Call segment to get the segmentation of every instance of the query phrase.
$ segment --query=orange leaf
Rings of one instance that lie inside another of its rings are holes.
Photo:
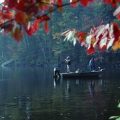
[[[115,51],[119,49],[120,49],[120,40],[117,41],[113,44],[112,49]]]
[[[49,32],[48,21],[45,21],[44,24],[44,29],[47,34]]]
[[[21,40],[23,36],[23,35],[22,31],[18,28],[17,27],[13,33],[13,35],[14,39],[18,42],[21,41]]]
[[[28,17],[25,12],[20,11],[16,13],[15,18],[15,19],[17,23],[25,25],[28,21]]]

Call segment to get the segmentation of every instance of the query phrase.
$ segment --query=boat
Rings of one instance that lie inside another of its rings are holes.
[[[67,73],[60,73],[62,79],[76,79],[74,78],[79,79],[97,79],[102,77],[102,71],[93,71],[91,72],[83,72],[77,73],[73,72]]]

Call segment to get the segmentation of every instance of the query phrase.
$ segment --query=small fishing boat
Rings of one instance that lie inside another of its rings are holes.
[[[77,78],[80,79],[94,79],[92,78],[96,79],[101,78],[102,74],[102,71],[94,71],[90,72],[83,72],[77,73],[73,72],[67,73],[60,73],[61,77],[61,78],[66,79],[73,79]]]
[[[61,79],[97,79],[101,78],[103,74],[102,74],[104,70],[105,69],[99,69],[98,71],[94,71],[82,72],[77,71],[73,72],[68,72],[70,73],[64,72],[66,73],[61,73],[60,70],[59,70],[55,68],[54,71],[54,76],[53,74],[54,79],[58,80]]]

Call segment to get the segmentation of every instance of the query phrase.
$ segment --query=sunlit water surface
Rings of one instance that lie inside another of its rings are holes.
[[[117,107],[116,107],[120,98],[120,80],[119,75],[111,78],[108,77],[103,79],[97,80],[68,80],[54,81],[52,75],[52,73],[47,69],[46,68],[42,69],[37,69],[26,68],[22,69],[13,69],[1,70],[0,73],[0,120],[108,120],[109,116],[116,115],[120,114],[120,113]]]

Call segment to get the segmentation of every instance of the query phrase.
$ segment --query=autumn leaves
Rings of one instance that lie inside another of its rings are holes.
[[[75,45],[77,42],[77,41],[82,45],[80,46],[84,46],[86,49],[88,55],[93,54],[97,51],[105,51],[111,49],[115,51],[119,49],[120,49],[120,30],[118,24],[114,23],[110,23],[112,24],[100,25],[101,26],[91,28],[90,32],[88,33],[80,32],[74,29],[65,31],[65,32],[61,34],[66,37],[65,38],[64,40],[70,41],[71,42]]]
[[[25,32],[29,35],[31,36],[32,35],[39,30],[40,26],[40,24],[43,24],[43,29],[44,27],[45,32],[49,33],[48,21],[50,20],[50,16],[49,13],[53,12],[57,7],[58,11],[62,11],[63,6],[67,5],[71,5],[73,7],[77,7],[79,3],[85,7],[90,3],[91,3],[95,0],[70,0],[69,3],[65,3],[65,1],[61,0],[4,0],[0,7],[0,26],[3,31],[11,34],[13,38],[15,38],[16,41],[18,41],[22,40],[22,38]],[[82,45],[85,45],[85,43],[84,43],[86,36],[90,33],[77,32],[76,35],[79,39]],[[120,3],[120,0],[103,0],[104,3],[110,4],[115,7]],[[89,45],[88,49],[87,49],[89,54],[93,53],[94,51],[94,46],[91,45],[95,43],[93,42],[96,42],[96,38],[94,37],[95,38],[89,41],[89,42],[93,43]],[[118,7],[114,13],[114,17],[115,15],[119,20],[120,18],[120,8]],[[118,42],[120,41],[113,42],[115,46],[113,48],[115,51],[118,47]],[[106,41],[102,39],[97,43],[102,43],[102,44]],[[106,28],[106,25],[102,26],[104,27],[100,26],[96,28],[97,30],[95,31],[98,31],[98,28],[102,27],[102,30],[105,26]],[[105,46],[101,46],[100,44],[100,49],[106,49]],[[107,29],[107,30],[106,34],[110,34],[109,32],[112,30]],[[116,34],[116,33],[112,34],[115,36],[119,36],[114,34]],[[113,24],[109,24],[109,28],[111,25]],[[114,28],[113,26],[113,30],[114,32]],[[71,34],[73,34],[72,32]],[[115,45],[116,43],[117,45]],[[114,24],[113,25],[114,27]],[[107,41],[108,43],[108,40]]]
[[[41,23],[42,23],[44,28],[45,32],[49,32],[48,25],[48,20],[51,18],[46,14],[45,14],[51,7],[51,1],[45,0],[5,0],[3,4],[1,4],[0,11],[0,26],[3,31],[11,34],[13,38],[15,38],[16,41],[18,41],[22,40],[23,34],[26,30],[26,32],[28,35],[32,35],[36,32],[37,32]]]

